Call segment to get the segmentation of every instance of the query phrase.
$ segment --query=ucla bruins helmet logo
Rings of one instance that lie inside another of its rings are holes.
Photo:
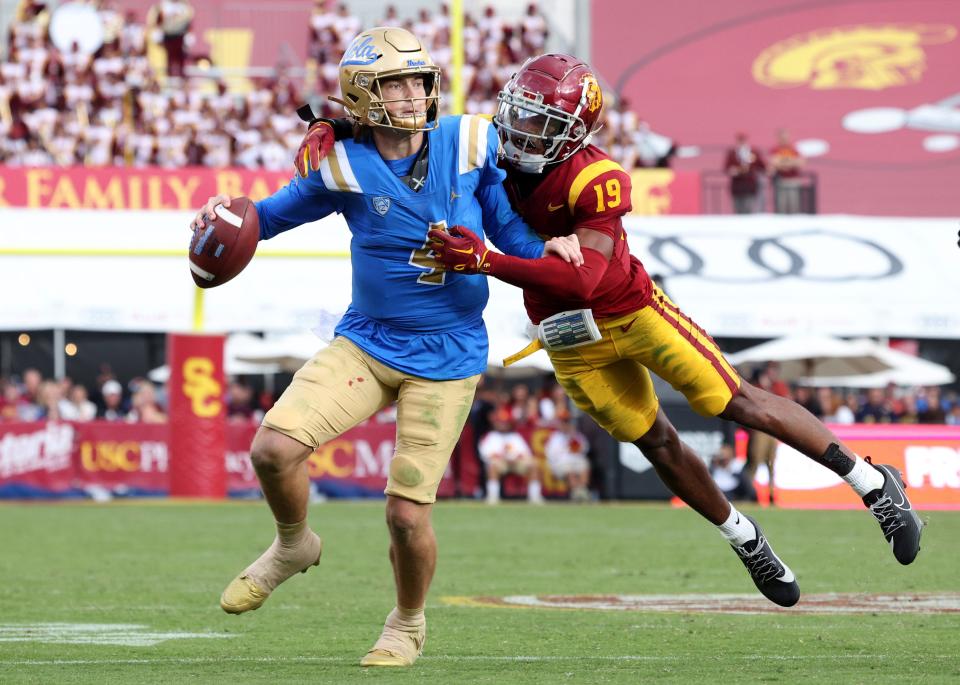
[[[436,127],[438,111],[440,71],[417,37],[405,29],[392,27],[377,27],[359,34],[349,45],[340,62],[340,74],[341,98],[329,98],[344,106],[350,116],[359,124],[411,131],[425,131]],[[422,76],[424,80],[425,98],[388,99],[384,97],[382,83],[392,78],[412,75]],[[385,104],[404,100],[410,101],[413,115],[390,114]]]

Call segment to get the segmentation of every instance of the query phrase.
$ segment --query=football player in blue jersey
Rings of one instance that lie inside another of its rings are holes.
[[[353,120],[357,135],[335,144],[314,174],[294,178],[289,185],[257,204],[262,240],[336,212],[343,214],[351,230],[352,302],[336,328],[334,341],[303,366],[266,417],[251,446],[251,457],[278,530],[272,546],[230,583],[220,599],[223,610],[236,614],[259,608],[273,590],[291,576],[319,563],[322,541],[306,524],[309,483],[306,460],[316,447],[340,435],[391,402],[397,401],[397,447],[389,468],[386,513],[398,599],[378,640],[360,663],[365,666],[410,666],[422,651],[425,635],[424,605],[436,562],[437,547],[430,517],[438,486],[470,409],[480,374],[486,369],[488,341],[481,313],[488,299],[486,279],[445,272],[434,260],[426,234],[433,229],[462,224],[483,231],[502,252],[526,258],[582,260],[575,240],[542,241],[512,209],[501,183],[506,175],[498,166],[499,136],[486,119],[470,116],[437,117],[440,72],[417,38],[401,28],[375,28],[354,38],[340,64],[341,100]],[[229,206],[228,196],[212,197],[192,222],[200,230],[218,204]]]

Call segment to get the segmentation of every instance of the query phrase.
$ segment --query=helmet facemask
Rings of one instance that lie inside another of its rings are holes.
[[[499,107],[494,121],[508,162],[521,171],[528,173],[541,173],[545,165],[564,161],[581,148],[588,131],[581,118],[545,103],[542,95],[528,92],[517,93],[504,89],[498,96]]]
[[[439,69],[436,73],[415,72],[411,74],[402,74],[376,78],[373,83],[371,103],[367,117],[371,125],[375,125],[414,132],[430,130],[436,126],[439,93]],[[406,76],[418,76],[423,79],[425,96],[421,98],[412,97],[387,99],[383,93],[383,83]],[[414,114],[410,116],[390,114],[386,106],[394,103],[406,103]]]

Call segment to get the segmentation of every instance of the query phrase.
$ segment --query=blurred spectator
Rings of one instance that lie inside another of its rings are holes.
[[[797,386],[793,394],[793,400],[819,419],[823,420],[824,414],[824,409],[819,400],[811,388],[804,386]]]
[[[572,420],[568,417],[560,421],[557,430],[553,431],[547,441],[544,448],[548,466],[555,477],[566,481],[572,501],[579,502],[589,501],[591,497],[588,488],[590,469],[590,464],[586,456],[589,449],[589,443],[584,435],[577,430]]]
[[[112,378],[104,382],[101,388],[101,395],[103,402],[103,406],[100,410],[98,417],[103,420],[110,421],[120,421],[124,420],[125,414],[123,407],[123,390],[121,384]]]
[[[23,372],[22,381],[22,386],[19,390],[19,398],[17,404],[17,418],[22,421],[35,421],[42,420],[46,413],[42,403],[41,390],[43,379],[39,371],[33,368],[28,368]]]
[[[677,151],[677,145],[672,139],[652,131],[648,122],[642,120],[637,124],[637,129],[633,136],[633,144],[636,152],[635,167],[644,168],[669,168],[672,160]]]
[[[95,404],[88,399],[88,394],[86,388],[82,385],[73,385],[67,393],[65,398],[61,400],[59,406],[60,416],[63,420],[83,422],[91,421],[96,418],[97,412],[97,408]]]
[[[883,389],[877,388],[872,388],[868,390],[865,403],[862,405],[856,415],[857,423],[892,423],[894,418],[893,414],[886,400]]]
[[[511,388],[510,401],[508,408],[512,420],[516,425],[523,426],[533,426],[537,424],[539,419],[539,403],[536,397],[532,396],[529,388],[526,384],[518,383]]]
[[[250,421],[254,419],[255,414],[253,405],[254,393],[253,388],[244,383],[234,380],[229,383],[227,391],[226,403],[228,420],[236,422]]]
[[[735,145],[727,151],[724,167],[727,174],[731,179],[730,188],[735,214],[749,214],[759,212],[759,195],[761,191],[761,179],[765,172],[766,167],[759,150],[750,145],[747,134],[743,132],[738,132],[735,138]]]
[[[925,389],[925,391],[917,397],[917,408],[918,412],[917,417],[918,422],[924,424],[943,424],[946,420],[946,413],[941,402],[941,393],[939,387],[934,386]]]
[[[148,17],[148,25],[154,26],[154,38],[163,44],[167,61],[167,75],[178,79],[184,76],[184,67],[186,60],[186,47],[188,35],[195,11],[188,0],[162,0],[151,7]]]
[[[771,151],[770,163],[774,190],[774,209],[776,213],[785,214],[793,214],[802,212],[801,200],[802,182],[800,178],[800,172],[804,164],[804,160],[790,140],[788,132],[784,129],[778,129],[777,134],[777,144]]]
[[[830,388],[822,387],[817,390],[817,397],[824,414],[822,418],[824,423],[845,424],[852,424],[855,420],[854,412],[847,406],[843,402],[840,394]]]
[[[63,398],[60,385],[56,382],[51,380],[46,380],[41,382],[38,392],[36,404],[40,407],[41,413],[37,420],[58,421],[61,419],[60,410],[60,403]]]
[[[128,422],[157,423],[163,423],[167,421],[167,416],[162,410],[157,400],[155,387],[150,381],[139,381],[131,398],[131,408],[124,419]]]
[[[478,454],[486,465],[487,476],[486,491],[486,500],[488,504],[497,504],[500,500],[500,478],[510,472],[519,475],[526,480],[528,501],[535,504],[543,503],[539,471],[529,446],[522,436],[514,428],[514,422],[507,407],[501,407],[493,411],[490,420],[494,429],[481,438],[478,448]]]
[[[736,501],[744,501],[757,502],[757,495],[752,483],[752,479],[745,471],[743,463],[735,459],[734,449],[733,445],[722,445],[717,453],[711,459],[709,468],[710,474],[717,485],[728,499]]]
[[[22,2],[18,20],[11,23],[11,40],[5,62],[0,63],[0,163],[21,165],[160,166],[171,168],[196,164],[212,167],[234,166],[286,170],[305,130],[293,110],[302,100],[301,93],[336,94],[339,88],[338,63],[347,44],[363,27],[345,2],[331,12],[323,0],[315,0],[307,20],[309,62],[304,83],[298,82],[279,69],[275,79],[252,78],[255,90],[245,97],[228,91],[225,84],[208,77],[183,77],[194,9],[189,2],[168,0],[152,3],[145,22],[132,10],[125,8],[122,23],[115,1],[93,0],[103,24],[106,43],[95,55],[86,54],[77,43],[61,53],[46,36],[50,13],[43,3]],[[498,92],[528,55],[545,50],[549,29],[537,5],[531,3],[516,24],[497,16],[493,7],[486,7],[479,21],[468,14],[464,17],[465,64],[462,73],[467,113],[493,114]],[[438,10],[422,9],[414,21],[403,21],[393,5],[385,6],[384,25],[407,24],[429,44],[435,61],[447,70],[451,67],[449,7],[442,3]],[[608,147],[628,168],[649,158],[650,143],[638,129],[637,118],[624,101],[610,109],[609,130],[617,132]],[[154,44],[166,46],[169,80],[154,71],[147,54]],[[321,97],[316,114],[340,117],[342,109]],[[446,107],[450,101],[446,90],[440,106]],[[450,81],[444,78],[441,87],[450,88]],[[606,142],[604,130],[597,142]]]
[[[766,363],[764,367],[763,372],[769,383],[768,390],[778,396],[790,398],[791,396],[789,385],[781,378],[781,368],[778,362],[772,361]]]
[[[551,383],[548,384],[543,395],[538,403],[538,412],[539,418],[542,424],[548,424],[558,421],[565,421],[571,416],[570,407],[568,398],[565,391],[559,384],[552,380],[551,375]]]
[[[536,3],[529,3],[525,15],[520,24],[520,36],[522,48],[522,60],[543,52],[549,32],[545,18],[540,12]]]
[[[742,472],[742,479],[752,484],[760,466],[765,466],[769,475],[769,504],[774,505],[774,466],[779,442],[774,437],[757,430],[748,430],[747,459]],[[755,372],[752,381],[755,385],[775,394],[779,395],[785,390],[789,395],[789,390],[784,382],[783,387],[777,387],[779,365],[770,362],[764,369]]]

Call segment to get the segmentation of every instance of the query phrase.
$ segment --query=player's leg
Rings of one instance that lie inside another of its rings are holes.
[[[399,384],[397,426],[397,450],[391,462],[386,492],[388,496],[387,521],[391,540],[390,553],[397,589],[397,606],[389,613],[380,637],[360,663],[364,666],[410,666],[422,652],[426,631],[424,607],[436,564],[437,546],[430,515],[442,477],[470,410],[479,376],[453,381],[433,381],[404,375]]]
[[[491,457],[487,464],[486,500],[487,504],[495,505],[500,502],[500,491],[501,479],[506,469],[504,462],[498,457]]]
[[[854,489],[877,520],[885,537],[898,561],[903,564],[910,564],[918,554],[923,525],[907,498],[900,472],[890,465],[874,465],[862,459],[841,443],[834,433],[801,405],[744,382],[740,393],[730,401],[721,417],[769,434],[834,472],[842,478]]]
[[[571,462],[568,467],[567,478],[572,500],[576,502],[584,502],[590,500],[590,493],[588,489],[589,473],[589,463],[585,458],[579,457],[572,457]]]
[[[645,383],[632,382],[633,394],[623,393],[618,401],[621,406],[645,407],[645,422],[636,420],[631,427],[635,442],[644,452],[668,487],[717,527],[718,531],[729,543],[745,565],[758,589],[770,600],[783,606],[790,606],[799,600],[799,587],[793,574],[774,552],[756,522],[736,510],[715,484],[702,460],[676,436],[676,431],[659,409],[648,375]],[[665,309],[667,300],[658,290],[651,305],[639,311],[629,326],[608,323],[600,325],[627,362],[652,370],[682,392],[699,413],[709,416],[718,415],[737,391],[739,379],[722,357],[712,340],[693,325],[673,317]],[[627,431],[621,439],[630,437]]]
[[[306,523],[309,485],[306,461],[315,448],[349,429],[393,400],[393,390],[383,385],[372,374],[364,354],[345,338],[337,338],[330,346],[320,351],[298,371],[290,385],[264,419],[251,447],[251,457],[262,489],[276,521],[277,532],[273,544],[229,584],[221,596],[221,607],[229,613],[240,613],[259,608],[277,586],[295,574],[319,563],[322,542]],[[350,380],[361,377],[370,382],[350,384]]]
[[[679,437],[676,430],[659,407],[648,372],[640,363],[632,359],[623,359],[599,368],[595,358],[574,374],[577,364],[562,359],[573,352],[590,357],[598,352],[586,347],[559,354],[551,353],[558,380],[578,407],[587,412],[617,440],[636,444],[670,490],[712,523],[731,545],[746,566],[756,586],[770,600],[783,606],[794,605],[799,597],[799,588],[792,573],[776,556],[754,521],[739,513],[725,497],[710,476],[703,462]],[[611,335],[610,330],[604,330],[604,337]]]
[[[689,446],[681,441],[675,428],[660,408],[653,424],[643,435],[634,442],[655,469],[658,475],[671,491],[692,508],[715,525],[721,525],[729,516],[731,506],[709,473],[704,463]]]
[[[514,471],[524,479],[526,483],[528,502],[532,504],[543,504],[542,485],[540,470],[536,460],[531,456],[527,457],[519,457],[514,464]]]

